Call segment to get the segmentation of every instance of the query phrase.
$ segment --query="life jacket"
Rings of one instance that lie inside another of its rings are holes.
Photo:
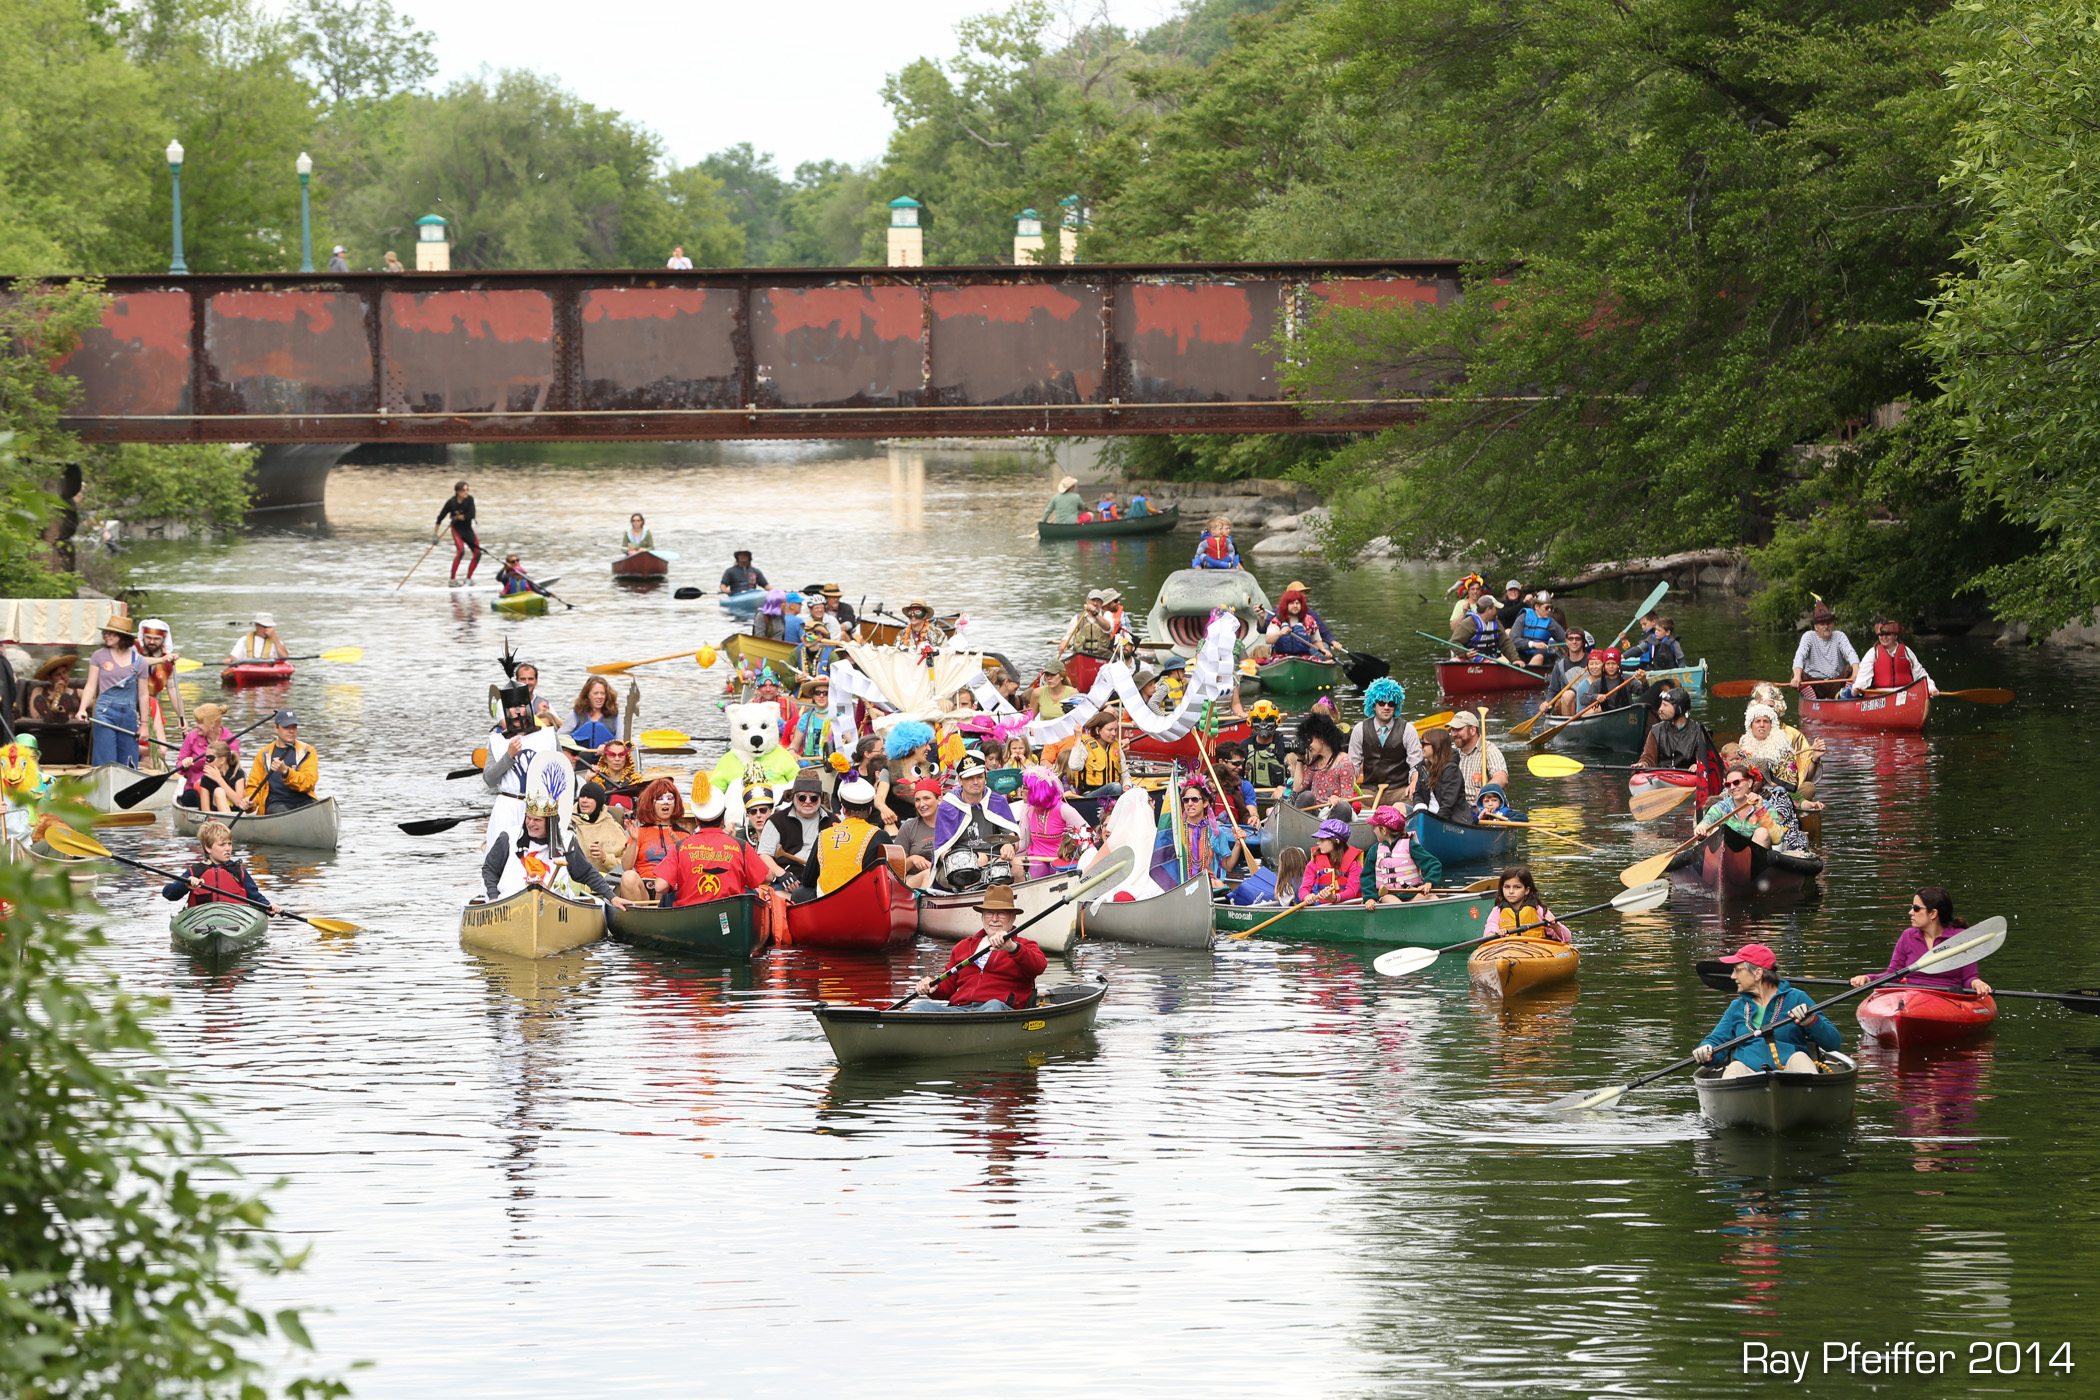
[[[1307,902],[1337,902],[1351,870],[1357,870],[1359,881],[1361,877],[1362,852],[1353,846],[1343,849],[1340,865],[1335,865],[1324,853],[1314,855],[1306,871],[1312,882],[1312,892]]]
[[[1090,736],[1082,740],[1085,757],[1082,776],[1086,788],[1091,790],[1110,782],[1121,781],[1118,757],[1115,748]]]
[[[634,871],[641,878],[654,878],[658,864],[670,857],[671,853],[682,843],[685,834],[672,827],[651,825],[644,825],[636,831],[637,853]]]
[[[1519,622],[1524,640],[1543,648],[1551,643],[1552,619],[1534,609],[1526,608],[1520,615]]]
[[[820,895],[827,895],[841,888],[862,873],[866,851],[881,829],[856,818],[848,818],[821,832],[815,844],[817,849],[818,888]]]
[[[615,731],[603,722],[593,719],[579,722],[571,732],[570,737],[579,746],[590,749],[599,749],[606,743],[614,740],[618,737]]]
[[[1916,679],[1908,648],[1904,647],[1892,656],[1878,645],[1873,650],[1872,683],[1875,689],[1900,689],[1913,684]]]
[[[1202,553],[1209,558],[1222,561],[1235,557],[1236,552],[1232,544],[1230,536],[1220,537],[1205,533],[1201,547]]]
[[[1499,918],[1496,937],[1513,936],[1520,928],[1526,937],[1551,937],[1551,926],[1546,920],[1546,910],[1535,902],[1512,907],[1501,904],[1498,898],[1495,911]]]
[[[1502,631],[1497,615],[1492,612],[1484,614],[1476,612],[1469,614],[1472,624],[1471,645],[1480,650],[1493,650],[1499,647]]]
[[[250,901],[238,872],[238,863],[197,863],[190,866],[190,873],[201,881],[205,888],[201,890],[192,890],[188,899],[188,907],[221,902],[246,904]]]
[[[1384,893],[1423,883],[1421,872],[1413,860],[1410,840],[1403,834],[1398,841],[1390,843],[1379,843],[1376,848],[1375,885],[1377,892]]]
[[[1264,743],[1250,740],[1247,749],[1249,779],[1257,788],[1266,789],[1278,787],[1288,779],[1288,771],[1280,742],[1274,740]]]

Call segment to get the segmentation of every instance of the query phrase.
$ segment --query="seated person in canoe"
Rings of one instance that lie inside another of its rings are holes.
[[[1234,887],[1229,900],[1236,906],[1278,905],[1296,902],[1295,893],[1301,885],[1308,860],[1307,852],[1300,847],[1286,847],[1276,855],[1273,868],[1265,865]]]
[[[1464,576],[1446,590],[1446,597],[1456,592],[1458,596],[1451,609],[1448,620],[1449,625],[1455,628],[1474,611],[1480,598],[1487,596],[1485,580],[1481,575],[1475,573]]]
[[[1228,740],[1217,743],[1212,760],[1218,780],[1224,786],[1216,798],[1221,814],[1242,827],[1250,849],[1259,854],[1259,833],[1253,829],[1259,826],[1260,816],[1257,791],[1246,776],[1247,760],[1244,744]]]
[[[550,702],[538,694],[540,675],[537,665],[528,661],[516,660],[511,663],[513,684],[522,687],[527,693],[535,722],[538,726],[559,728],[559,720]]]
[[[1431,730],[1423,736],[1424,756],[1416,771],[1414,787],[1415,802],[1447,822],[1472,823],[1475,808],[1466,795],[1464,770],[1449,727]]]
[[[273,614],[265,611],[254,614],[250,629],[237,639],[230,649],[227,659],[229,664],[248,662],[269,662],[287,659],[288,653],[284,643],[277,633]]]
[[[1121,518],[1112,492],[1105,495],[1095,503],[1094,512],[1097,519],[1104,521],[1112,521]]]
[[[1683,668],[1687,663],[1683,649],[1675,638],[1674,619],[1651,614],[1640,620],[1645,636],[1627,659],[1629,663],[1643,672]]]
[[[1466,819],[1470,819],[1470,808],[1476,805],[1483,787],[1494,784],[1507,788],[1509,773],[1506,759],[1499,747],[1483,737],[1480,715],[1473,711],[1461,710],[1455,714],[1447,726],[1463,779],[1468,807]]]
[[[741,818],[732,828],[739,837],[755,847],[776,809],[777,797],[770,785],[759,783],[747,787],[743,793]]]
[[[1166,878],[1177,884],[1199,872],[1208,876],[1215,882],[1224,882],[1239,860],[1240,837],[1231,823],[1221,819],[1212,804],[1208,785],[1202,777],[1182,780],[1180,824],[1185,835],[1192,872],[1184,873],[1179,856],[1166,862]],[[1175,822],[1167,821],[1155,838],[1155,850],[1177,850]]]
[[[1092,829],[1085,819],[1066,801],[1064,789],[1053,771],[1037,764],[1022,770],[1026,843],[1026,879],[1047,877],[1063,863],[1060,857],[1062,844],[1069,839],[1085,850],[1092,847]]]
[[[724,571],[719,582],[719,592],[724,595],[733,595],[770,587],[765,575],[759,570],[752,566],[752,552],[746,548],[734,551],[732,565]]]
[[[1607,647],[1589,652],[1589,665],[1575,692],[1577,713],[1590,714],[1642,702],[1647,696],[1647,684],[1639,675],[1625,671],[1621,652],[1617,648]]]
[[[1295,584],[1281,596],[1264,635],[1272,657],[1295,656],[1316,656],[1332,659],[1332,633],[1328,626],[1312,608],[1302,585]]]
[[[1669,686],[1660,693],[1656,707],[1656,720],[1650,727],[1641,752],[1632,765],[1635,771],[1650,769],[1697,770],[1713,748],[1713,741],[1704,726],[1690,716],[1691,698],[1683,687]]]
[[[1837,693],[1840,699],[1865,698],[1871,693],[1899,690],[1919,681],[1924,682],[1928,695],[1936,696],[1941,692],[1914,651],[1902,642],[1902,625],[1892,619],[1880,616],[1874,623],[1876,643],[1859,662],[1849,685]]]
[[[1557,921],[1538,893],[1536,881],[1527,864],[1506,867],[1499,880],[1497,896],[1481,932],[1484,939],[1512,937],[1546,938],[1561,942],[1573,942],[1569,930]]]
[[[1811,744],[1798,730],[1781,723],[1779,710],[1771,701],[1785,702],[1775,687],[1760,685],[1745,713],[1745,731],[1740,742],[1741,750],[1744,755],[1768,767],[1768,772],[1791,787],[1800,788],[1811,781],[1826,748],[1820,739]],[[1803,804],[1806,810],[1819,810],[1819,805]]]
[[[1567,644],[1566,628],[1554,617],[1550,605],[1552,594],[1541,590],[1522,604],[1513,617],[1505,617],[1507,608],[1498,610],[1498,619],[1510,632],[1519,663],[1533,670],[1549,671]]]
[[[989,770],[980,757],[965,757],[957,773],[957,787],[942,798],[936,813],[936,866],[961,842],[983,842],[995,848],[1007,862],[1015,861],[1024,834],[1007,798],[989,791]]]
[[[214,741],[201,758],[196,791],[196,809],[226,814],[252,811],[238,759],[230,745],[222,741]]]
[[[1347,742],[1337,724],[1322,709],[1314,708],[1299,721],[1296,733],[1297,751],[1287,756],[1291,775],[1285,799],[1298,807],[1325,809],[1344,804],[1352,805],[1358,789],[1359,770],[1347,753]]]
[[[1343,820],[1330,818],[1321,822],[1315,833],[1313,850],[1298,888],[1298,902],[1330,904],[1354,903],[1362,899],[1363,853],[1350,845],[1350,824]]]
[[[1452,642],[1466,649],[1470,656],[1457,658],[1490,660],[1497,657],[1515,664],[1517,657],[1515,646],[1508,632],[1500,624],[1497,608],[1493,598],[1483,593],[1471,609],[1453,623],[1450,634]]]
[[[1749,1032],[1768,1032],[1765,1037],[1734,1048],[1722,1077],[1731,1078],[1778,1069],[1791,1073],[1815,1073],[1822,1054],[1840,1048],[1842,1035],[1828,1017],[1813,1010],[1813,1000],[1778,976],[1775,953],[1765,944],[1748,944],[1719,961],[1731,965],[1738,994],[1711,1033],[1693,1050],[1694,1058],[1704,1065],[1712,1062],[1714,1047]]]
[[[1106,591],[1098,588],[1089,591],[1081,609],[1054,650],[1060,656],[1075,653],[1107,658],[1115,635],[1113,623],[1106,617]]]
[[[559,783],[573,780],[565,764],[542,762],[535,766],[530,790],[524,801],[524,814],[518,829],[499,832],[485,853],[481,870],[486,899],[495,902],[535,885],[571,899],[595,897],[623,910],[637,902],[622,895],[612,881],[594,867],[571,833],[563,829]]]
[[[1271,701],[1262,698],[1249,708],[1250,736],[1246,746],[1246,771],[1248,780],[1258,792],[1273,798],[1280,796],[1291,779],[1292,773],[1289,761],[1292,746],[1279,735],[1280,709]]]
[[[1918,889],[1909,902],[1909,924],[1896,940],[1885,974],[1897,972],[1916,963],[1945,939],[1958,938],[1966,928],[1956,923],[1951,895],[1944,887],[1931,886]],[[1940,972],[1912,972],[1903,979],[1904,985],[1918,985],[1988,995],[1993,989],[1980,975],[1979,965],[1973,963]],[[1866,974],[1850,978],[1851,986],[1862,986],[1879,974]]]
[[[916,1011],[994,1011],[1029,1007],[1036,999],[1035,979],[1047,968],[1047,959],[1036,941],[1013,933],[1019,911],[1010,885],[992,885],[979,908],[983,931],[960,941],[951,952],[947,972],[940,978],[922,977],[914,988],[919,998],[909,1009]],[[932,999],[937,988],[945,991],[945,1000]]]
[[[804,644],[825,643],[839,643],[854,639],[854,631],[835,612],[835,599],[831,594],[821,593],[806,596],[806,612],[803,628]]]
[[[1564,651],[1558,655],[1549,674],[1546,688],[1537,708],[1541,715],[1550,709],[1556,714],[1571,717],[1578,713],[1573,685],[1590,673],[1589,661],[1592,651],[1590,635],[1582,629],[1570,627],[1566,629],[1567,640]]]
[[[1372,854],[1373,897],[1378,903],[1391,904],[1402,903],[1425,891],[1433,877],[1422,868],[1421,859],[1428,859],[1425,852],[1419,859],[1405,830],[1407,817],[1399,807],[1384,804],[1375,810],[1370,819],[1376,841]]]
[[[579,775],[580,786],[575,800],[572,825],[574,836],[593,866],[603,874],[618,874],[630,836],[616,809],[608,804],[607,790],[600,782]]]
[[[936,777],[915,780],[908,788],[916,810],[914,815],[900,823],[891,841],[905,849],[909,874],[905,877],[906,884],[914,888],[931,888],[933,877],[933,863],[936,847],[936,818],[944,785]]]
[[[604,786],[609,796],[633,787],[640,781],[640,769],[632,746],[623,740],[609,740],[601,747],[590,771]]]
[[[1219,514],[1210,520],[1192,558],[1191,569],[1239,569],[1243,567],[1231,534],[1232,527],[1229,518]]]
[[[1405,699],[1404,687],[1387,676],[1373,680],[1364,693],[1366,716],[1350,731],[1347,756],[1359,766],[1359,783],[1377,798],[1380,792],[1404,806],[1411,803],[1415,771],[1422,759],[1422,739],[1414,727],[1398,716]]]
[[[199,828],[197,839],[202,858],[186,866],[181,877],[170,881],[162,888],[162,896],[170,901],[187,898],[187,907],[219,902],[252,903],[274,914],[281,912],[279,906],[265,896],[244,864],[234,858],[232,833],[225,824],[210,820]]]
[[[1065,476],[1059,481],[1056,494],[1050,500],[1042,518],[1044,522],[1069,525],[1078,523],[1080,515],[1085,509],[1084,499],[1076,489],[1079,484],[1075,477]]]
[[[814,859],[804,863],[803,883],[792,895],[798,902],[834,893],[865,871],[885,863],[886,832],[871,821],[876,797],[875,788],[861,779],[850,779],[840,784],[836,794],[840,807],[840,817],[816,838]]]
[[[1141,518],[1152,514],[1148,497],[1141,491],[1133,493],[1129,501],[1126,513],[1127,518]]]
[[[539,591],[522,566],[520,556],[514,552],[506,556],[497,574],[501,596],[511,596]]]
[[[1790,684],[1825,698],[1832,695],[1856,673],[1861,659],[1846,634],[1837,628],[1835,612],[1818,599],[1811,616],[1811,629],[1801,635],[1793,660]]]
[[[1478,799],[1475,820],[1480,823],[1490,824],[1498,822],[1509,823],[1525,821],[1525,813],[1508,805],[1506,792],[1500,784],[1489,783],[1483,786]]]
[[[814,771],[796,776],[759,834],[756,844],[760,854],[773,860],[784,872],[794,875],[799,883],[814,883],[806,867],[822,833],[837,823],[838,818],[824,810],[821,781]]]
[[[783,729],[785,748],[799,760],[817,761],[828,758],[830,751],[831,719],[829,711],[830,701],[830,682],[828,677],[817,676],[802,686],[803,703],[791,725]]]
[[[1781,829],[1778,849],[1803,854],[1810,852],[1810,842],[1801,821],[1799,806],[1786,786],[1774,779],[1777,763],[1764,764],[1745,758],[1744,762],[1756,783],[1756,792]],[[1811,805],[1820,810],[1821,803]]]
[[[661,905],[684,907],[770,888],[770,884],[783,870],[723,827],[729,795],[711,790],[692,809],[697,828],[682,839],[658,865],[656,872]]]
[[[223,723],[224,707],[216,702],[203,702],[198,705],[177,751],[175,766],[184,778],[184,789],[177,799],[177,804],[194,809],[212,811],[231,811],[232,806],[213,806],[203,788],[203,772],[214,745],[223,745],[232,756],[238,757],[238,739]],[[215,786],[212,795],[223,797]]]
[[[675,783],[669,778],[657,778],[643,788],[636,801],[634,817],[627,823],[628,841],[622,853],[619,888],[622,896],[636,903],[657,903],[667,887],[660,870],[684,839],[688,830],[685,806]]]
[[[618,737],[620,709],[611,683],[603,676],[592,676],[586,682],[569,713],[559,724],[559,733],[570,738],[578,748],[591,751],[601,750],[604,744]]]
[[[647,528],[644,514],[637,512],[630,516],[628,527],[621,538],[620,544],[624,554],[630,556],[638,552],[654,551],[653,533]]]
[[[1713,800],[1699,818],[1694,834],[1703,840],[1725,825],[1750,839],[1754,844],[1769,848],[1784,849],[1785,830],[1760,795],[1762,776],[1750,762],[1739,759],[1728,767],[1722,780],[1722,794]]]
[[[315,749],[299,740],[299,720],[296,711],[281,708],[273,718],[273,742],[258,751],[249,778],[247,796],[256,815],[287,812],[313,803],[318,777],[318,761]]]
[[[936,647],[946,640],[948,634],[946,626],[936,619],[932,605],[924,599],[915,598],[904,604],[903,613],[906,624],[896,644],[899,649],[910,650]]]

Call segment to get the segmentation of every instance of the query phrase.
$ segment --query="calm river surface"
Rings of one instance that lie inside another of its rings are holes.
[[[1745,1344],[1814,1351],[1806,1394],[1867,1393],[1870,1377],[1820,1373],[1826,1341],[1955,1350],[1959,1375],[1895,1381],[1894,1394],[2091,1394],[2100,1167],[2100,1019],[2010,1001],[1992,1038],[1933,1059],[1868,1049],[1856,1132],[1783,1143],[1706,1126],[1682,1076],[1610,1116],[1553,1117],[1540,1105],[1567,1090],[1618,1082],[1682,1056],[1724,1008],[1689,966],[1757,937],[1797,972],[1834,976],[1881,966],[1916,884],[1947,883],[1965,919],[2006,914],[2014,934],[1986,973],[2007,988],[2100,985],[2091,782],[2100,663],[1952,640],[1919,647],[1942,686],[2011,685],[2020,703],[1995,710],[1946,701],[1923,736],[1828,736],[1825,893],[1805,903],[1726,908],[1684,891],[1663,911],[1586,926],[1580,984],[1499,1007],[1468,992],[1460,959],[1404,984],[1349,953],[1253,941],[1205,954],[1088,945],[1057,976],[1105,974],[1111,988],[1092,1049],[1031,1067],[840,1073],[807,1009],[815,998],[880,999],[943,948],[882,961],[788,951],[735,970],[606,944],[532,964],[470,953],[457,942],[457,907],[474,883],[479,823],[415,841],[395,821],[474,810],[479,784],[442,780],[474,748],[505,636],[565,700],[591,663],[688,649],[733,630],[717,605],[612,584],[609,546],[633,508],[683,557],[670,581],[711,587],[733,548],[749,547],[776,585],[839,581],[850,601],[926,596],[1024,665],[1040,661],[1089,586],[1118,585],[1141,612],[1192,541],[1038,546],[1029,530],[1046,492],[1040,468],[908,470],[877,460],[618,465],[472,470],[486,544],[517,549],[576,609],[514,622],[490,614],[492,559],[473,593],[447,591],[439,555],[398,591],[455,468],[337,471],[324,532],[146,549],[141,579],[187,655],[216,655],[254,608],[272,608],[295,652],[362,645],[362,665],[305,665],[290,692],[347,816],[339,855],[254,854],[265,884],[367,931],[335,939],[281,923],[258,956],[214,973],[171,951],[158,892],[128,874],[101,883],[127,980],[171,1002],[159,1028],[177,1062],[213,1094],[243,1169],[284,1182],[277,1217],[312,1263],[256,1295],[308,1302],[326,1366],[372,1361],[353,1381],[361,1396],[854,1395],[1721,1395],[1788,1386],[1741,1370]],[[1270,594],[1302,577],[1346,643],[1392,657],[1412,716],[1441,708],[1420,627],[1441,631],[1448,571],[1260,564]],[[1534,838],[1529,854],[1561,909],[1610,897],[1619,868],[1680,838],[1683,816],[1637,828],[1615,774],[1534,780],[1513,760],[1516,800],[1599,850]],[[1793,640],[1746,631],[1731,603],[1672,600],[1681,638],[1720,678],[1783,673]],[[644,724],[722,735],[714,685],[688,661],[641,669]],[[1974,1341],[2039,1344],[2040,1375],[1966,1374]],[[1575,618],[1609,635],[1633,603],[1577,598]],[[120,844],[172,862],[186,850],[162,825]],[[1706,702],[1708,722],[1739,730],[1742,702]],[[2063,1342],[2082,1372],[2046,1369]],[[271,701],[238,697],[235,727]]]

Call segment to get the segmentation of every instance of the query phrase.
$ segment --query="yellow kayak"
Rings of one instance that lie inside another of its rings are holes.
[[[1468,975],[1475,987],[1492,995],[1505,997],[1572,978],[1579,966],[1579,954],[1572,944],[1544,938],[1511,937],[1495,939],[1475,950],[1468,960]]]
[[[493,599],[491,604],[493,611],[513,615],[542,615],[548,612],[548,600],[544,595],[532,592],[524,592],[515,594],[499,596]]]

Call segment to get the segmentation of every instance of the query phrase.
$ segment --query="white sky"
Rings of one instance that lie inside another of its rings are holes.
[[[396,7],[438,37],[439,85],[482,68],[530,68],[554,76],[587,103],[617,110],[659,133],[672,157],[682,164],[744,140],[775,155],[783,175],[803,160],[830,158],[856,162],[881,155],[893,124],[879,94],[885,76],[921,56],[946,60],[956,51],[954,24],[970,15],[1006,8],[1006,0],[906,0],[888,5],[831,0],[639,3],[635,0],[396,0]],[[1099,0],[1124,25],[1147,28],[1176,8],[1171,0]]]

